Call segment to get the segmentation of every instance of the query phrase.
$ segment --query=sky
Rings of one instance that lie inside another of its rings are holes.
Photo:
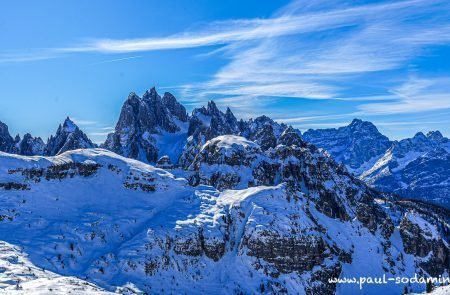
[[[411,137],[418,131],[440,130],[445,136],[450,137],[450,0],[363,1],[331,1],[313,0],[291,1],[231,0],[223,1],[203,0],[143,1],[85,0],[49,1],[0,0],[0,120],[8,125],[12,135],[28,133],[45,139],[56,132],[58,126],[68,115],[97,143],[102,142],[115,125],[123,103],[131,91],[140,95],[155,85],[160,94],[169,91],[191,111],[212,99],[222,108],[229,106],[238,118],[246,119],[264,114],[305,131],[310,128],[332,128],[342,126],[357,118],[374,122],[382,133],[393,139]]]

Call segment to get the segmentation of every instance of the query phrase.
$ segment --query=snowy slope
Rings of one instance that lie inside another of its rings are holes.
[[[360,198],[340,197],[342,211],[338,216],[327,211],[328,205],[321,203],[332,187],[312,171],[316,186],[323,181],[324,193],[306,188],[293,190],[292,184],[282,183],[272,186],[260,186],[220,192],[212,187],[200,185],[192,188],[186,179],[176,177],[167,171],[99,149],[69,151],[55,157],[26,157],[0,153],[0,241],[5,241],[10,248],[20,247],[26,254],[31,267],[44,268],[46,273],[53,272],[60,276],[41,285],[42,279],[29,283],[30,288],[63,288],[70,283],[77,285],[84,283],[69,277],[74,276],[90,282],[106,290],[120,292],[128,287],[152,294],[169,293],[260,293],[333,294],[375,294],[392,292],[401,293],[402,286],[368,287],[361,293],[357,285],[335,285],[327,283],[330,277],[342,276],[371,275],[381,275],[387,271],[393,275],[411,275],[415,272],[442,273],[447,270],[440,258],[432,253],[448,253],[448,249],[437,233],[443,225],[431,216],[423,215],[409,218],[398,205],[380,206],[370,198],[369,192],[362,192]],[[339,185],[358,187],[362,184],[327,165],[319,163],[325,174],[330,173]],[[245,146],[258,149],[258,145],[237,137],[218,138],[220,148]],[[11,282],[8,287],[15,288],[15,276],[11,271],[0,275]],[[421,239],[427,241],[424,248],[413,247]],[[92,292],[103,291],[92,285]],[[418,292],[424,286],[413,286]],[[307,150],[299,147],[302,152],[308,154]],[[24,281],[23,288],[28,288]]]
[[[30,261],[25,253],[18,247],[2,241],[0,241],[0,293],[3,294],[58,294],[62,295],[65,294],[86,294],[101,295],[112,294],[93,284],[74,277],[65,277],[44,269],[35,265]]]

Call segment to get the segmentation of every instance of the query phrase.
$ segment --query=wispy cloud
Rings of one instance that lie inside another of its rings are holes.
[[[407,78],[407,68],[416,57],[425,55],[428,47],[450,43],[450,2],[446,0],[409,0],[355,5],[344,1],[314,1],[295,1],[275,12],[272,17],[264,19],[243,19],[215,22],[187,31],[166,36],[135,39],[95,39],[69,46],[54,48],[27,55],[0,55],[0,62],[21,62],[77,54],[99,53],[112,54],[166,50],[223,45],[204,58],[219,55],[227,61],[209,80],[178,86],[184,101],[198,103],[213,97],[223,103],[244,109],[266,104],[278,98],[323,99],[350,101],[360,104],[357,108],[361,113],[375,114],[402,113],[447,108],[449,99],[442,83],[426,78],[407,81],[403,87],[394,86],[404,82],[387,74],[391,71],[402,70]],[[362,80],[372,82],[363,95],[357,93],[358,83]],[[117,62],[142,57],[131,56],[103,61],[99,63]],[[380,75],[373,81],[369,75]]]
[[[74,122],[76,124],[81,127],[82,126],[88,126],[86,127],[94,126],[98,124],[98,122],[91,120],[84,120],[76,118],[72,118],[72,119]]]
[[[359,107],[362,112],[369,114],[389,114],[412,113],[430,111],[441,109],[450,109],[450,94],[448,85],[450,85],[450,77],[428,78],[427,79],[423,78],[411,77],[407,82],[392,91],[396,98],[393,102],[372,103],[364,104]]]
[[[450,40],[450,3],[445,1],[403,1],[391,3],[381,3],[350,7],[340,3],[341,8],[331,7],[327,2],[313,1],[308,6],[304,2],[296,1],[279,11],[271,21],[277,28],[268,29],[263,21],[258,27],[265,32],[262,37],[238,40],[215,51],[214,54],[221,54],[229,60],[209,81],[182,86],[182,96],[197,101],[215,97],[219,100],[230,102],[232,106],[238,107],[255,102],[262,97],[287,97],[307,99],[329,99],[347,101],[398,101],[397,95],[389,90],[398,82],[398,78],[390,82],[389,74],[374,81],[368,75],[403,69],[416,57],[426,54],[425,49],[429,46],[448,44]],[[369,90],[364,96],[353,93],[361,79],[373,84],[365,87]],[[359,109],[366,111],[373,107],[366,106]]]
[[[123,61],[135,59],[141,58],[144,56],[128,56],[130,57],[119,58],[107,60],[105,60],[92,64],[94,65],[99,64],[110,63]]]

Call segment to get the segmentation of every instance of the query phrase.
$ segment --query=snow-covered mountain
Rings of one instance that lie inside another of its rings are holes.
[[[345,164],[347,168],[371,186],[382,191],[395,193],[404,198],[414,198],[429,201],[446,206],[450,206],[450,141],[438,131],[432,131],[425,135],[419,131],[414,137],[392,142],[378,131],[372,123],[355,119],[350,125],[336,129],[309,130],[302,135],[305,140],[325,149],[339,162]]]
[[[310,130],[306,131],[303,135],[304,139],[309,142],[328,151],[338,162],[345,164],[350,171],[358,175],[370,168],[379,158],[381,158],[392,144],[390,140],[379,132],[375,125],[370,122],[358,119],[354,119],[348,126],[337,128]]]
[[[255,172],[255,182],[250,187],[243,185],[237,190],[218,190],[212,186],[198,185],[193,188],[185,178],[177,178],[167,171],[100,149],[71,150],[55,157],[27,157],[0,153],[0,240],[24,250],[33,266],[63,276],[66,283],[70,276],[77,276],[109,291],[132,290],[154,294],[167,293],[240,293],[358,294],[359,285],[328,283],[329,277],[378,276],[384,274],[412,276],[415,272],[435,276],[448,272],[449,250],[446,240],[448,216],[439,211],[419,209],[391,201],[354,178],[326,154],[302,142],[296,133],[286,132],[277,150],[263,152],[257,143],[235,136],[222,136],[209,140],[204,149],[211,152],[212,161],[201,152],[195,162],[215,165],[223,162],[224,169],[244,169],[245,159],[240,163],[241,150],[248,150],[257,158],[266,158],[268,153],[278,154]],[[362,294],[378,294],[382,291],[401,293],[402,285],[374,286],[366,285]],[[8,288],[13,289],[16,282],[11,278]],[[8,272],[2,274],[6,279],[13,275]],[[271,174],[271,165],[275,165],[275,174]],[[424,286],[416,285],[414,289],[420,291]]]
[[[46,146],[43,140],[39,137],[33,137],[31,134],[27,133],[23,136],[22,140],[18,134],[16,137],[15,142],[15,146],[12,151],[12,152],[17,154],[30,156],[35,155],[43,155]]]
[[[134,93],[130,93],[122,108],[119,119],[115,128],[115,132],[110,134],[103,146],[108,149],[124,156],[149,163],[154,163],[162,156],[169,156],[173,162],[177,161],[187,137],[188,120],[188,116],[184,107],[178,103],[173,94],[167,93],[161,98],[154,87],[144,94],[141,98]]]
[[[59,125],[55,136],[52,135],[48,140],[44,150],[44,155],[51,156],[57,155],[69,150],[80,149],[94,148],[96,146],[87,136],[84,132],[80,130],[78,126],[68,117],[64,121],[63,125]]]
[[[51,136],[46,143],[39,137],[33,137],[31,134],[27,133],[22,138],[18,135],[13,139],[8,130],[8,126],[0,121],[0,151],[15,154],[28,156],[41,155],[54,156],[69,150],[91,148],[97,147],[96,146],[78,126],[68,117],[67,117],[62,125],[59,125],[55,136]]]
[[[403,284],[366,285],[361,292],[358,284],[336,284],[328,280],[337,277],[378,277],[382,275],[412,277],[415,273],[426,276],[448,275],[450,267],[450,212],[443,208],[412,200],[402,200],[369,187],[362,179],[384,190],[411,195],[419,190],[396,191],[394,185],[408,186],[421,185],[430,193],[438,180],[444,185],[448,177],[448,140],[439,133],[419,134],[412,139],[391,143],[372,123],[355,120],[347,127],[305,133],[264,116],[246,121],[237,119],[229,108],[223,113],[212,101],[188,115],[185,108],[169,92],[160,97],[153,87],[140,98],[132,92],[124,104],[114,132],[109,137],[99,150],[68,117],[44,146],[30,135],[15,139],[10,136],[6,125],[0,123],[0,148],[8,153],[0,152],[0,267],[0,288],[11,293],[50,289],[59,292],[80,288],[80,293],[117,292],[123,294],[275,293],[302,294],[401,294]],[[425,285],[410,285],[415,292],[423,291]],[[53,156],[19,156],[24,152],[28,155],[44,154]],[[353,175],[362,171],[361,180]]]
[[[9,132],[8,127],[6,124],[0,121],[0,151],[17,154],[26,155],[43,155],[45,145],[43,141],[40,137],[34,137],[28,133],[24,135],[22,140],[18,134],[14,139]]]
[[[225,112],[219,110],[214,101],[209,101],[207,106],[194,109],[191,115],[187,114],[185,107],[177,101],[173,95],[167,92],[161,97],[153,87],[144,94],[141,98],[134,93],[130,93],[122,108],[121,113],[114,132],[110,134],[102,147],[115,152],[123,156],[154,164],[160,160],[164,161],[168,159],[172,163],[185,168],[192,164],[195,156],[207,141],[221,135],[242,135],[249,139],[257,142],[264,150],[275,146],[277,139],[288,126],[277,123],[265,116],[247,121],[237,119],[228,107]]]
[[[229,108],[228,107],[225,114],[219,110],[214,102],[210,101],[206,107],[195,109],[193,111],[189,121],[188,136],[186,144],[178,160],[181,166],[185,168],[191,164],[205,142],[215,137],[226,134],[231,135],[240,133],[240,128],[239,123]]]
[[[417,133],[414,137],[394,142],[387,152],[369,169],[362,174],[360,178],[379,190],[393,192],[403,197],[410,198],[416,198],[434,202],[448,207],[450,203],[450,142],[438,130],[427,134]]]

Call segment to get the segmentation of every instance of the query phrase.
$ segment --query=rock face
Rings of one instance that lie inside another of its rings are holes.
[[[50,137],[46,146],[44,150],[44,155],[51,156],[57,155],[69,150],[82,149],[92,148],[96,147],[87,136],[86,134],[82,132],[76,124],[68,117],[67,117],[63,124],[59,126],[55,136]]]
[[[227,189],[239,189],[264,185],[271,186],[285,183],[290,191],[308,191],[308,195],[315,200],[316,209],[328,216],[346,221],[350,215],[342,204],[344,199],[353,204],[358,200],[371,200],[374,193],[362,183],[352,178],[343,167],[339,166],[334,160],[314,147],[305,143],[293,129],[289,128],[280,137],[275,149],[264,151],[255,143],[239,136],[219,136],[207,142],[198,153],[189,169],[196,172],[190,182],[194,185],[203,184],[212,185],[220,190]],[[374,217],[376,222],[384,218],[383,214]],[[365,211],[370,212],[371,207],[367,207]],[[380,212],[374,212],[375,216]]]
[[[156,163],[156,167],[164,169],[170,169],[174,168],[174,166],[169,157],[170,156],[164,155],[166,156],[162,156]]]
[[[28,133],[24,135],[23,139],[18,135],[13,139],[8,130],[8,126],[2,122],[0,122],[0,151],[17,154],[30,156],[35,155],[43,155],[45,145],[40,137],[35,138]]]
[[[30,133],[26,133],[23,138],[23,139],[16,140],[17,144],[16,146],[18,149],[17,153],[23,155],[29,156],[38,155],[43,155],[45,150],[45,146],[46,146],[43,140],[39,137],[33,137]]]
[[[394,142],[387,152],[369,169],[361,175],[362,179],[372,186],[380,190],[388,192],[393,192],[403,197],[420,199],[434,202],[442,205],[449,206],[450,202],[447,197],[450,192],[450,187],[448,180],[450,177],[450,144],[448,139],[444,137],[438,131],[427,133],[426,137],[423,133],[418,133],[412,138],[402,140],[398,142]]]
[[[155,135],[168,135],[168,137],[181,134],[180,140],[185,139],[184,133],[187,126],[188,116],[184,107],[176,101],[175,97],[169,93],[165,93],[163,98],[160,97],[154,87],[144,94],[142,98],[138,97],[135,93],[131,93],[122,108],[114,133],[110,134],[105,142],[104,147],[121,155],[149,163],[155,163],[161,155],[162,147],[159,147]],[[175,144],[173,142],[167,144]]]
[[[346,165],[348,169],[358,175],[365,171],[368,168],[378,159],[384,155],[384,154],[391,145],[390,141],[386,136],[382,135],[372,123],[358,119],[354,119],[348,126],[337,128],[339,129],[329,129],[309,130],[303,134],[304,140],[324,149],[328,151],[337,161]]]
[[[437,277],[443,272],[445,268],[449,266],[450,256],[449,248],[440,239],[436,227],[435,227],[423,219],[420,215],[412,213],[406,213],[400,224],[400,233],[402,238],[406,253],[414,255],[425,259],[419,262],[421,267],[428,270],[426,271],[432,276]],[[432,257],[427,257],[430,253],[434,253]]]
[[[267,116],[260,116],[255,119],[251,119],[247,122],[241,122],[241,135],[254,141],[260,145],[263,150],[267,150],[276,146],[277,140],[288,126],[275,122]],[[296,131],[300,136],[300,131],[296,130]]]
[[[329,278],[363,276],[388,275],[409,277],[417,273],[441,274],[449,271],[447,238],[440,233],[450,232],[446,211],[434,211],[433,207],[416,206],[412,200],[405,205],[387,200],[381,202],[383,195],[370,189],[349,174],[326,154],[303,142],[297,133],[286,130],[279,138],[277,148],[263,151],[258,144],[240,136],[221,136],[209,140],[193,164],[223,165],[224,171],[235,166],[255,166],[259,160],[278,165],[273,181],[275,185],[246,187],[240,189],[221,191],[209,186],[191,187],[186,179],[176,177],[167,171],[100,149],[92,149],[69,151],[55,157],[20,157],[0,152],[0,195],[0,240],[19,247],[28,254],[34,265],[26,264],[21,273],[35,272],[39,278],[50,272],[84,278],[108,290],[120,292],[173,293],[221,293],[353,294],[359,291],[359,285],[330,283]],[[364,294],[400,293],[404,287],[396,284],[386,286],[365,285]],[[14,274],[7,269],[2,274],[12,281]],[[414,292],[423,291],[424,285],[412,285]],[[92,284],[85,288],[101,290]],[[73,280],[73,287],[83,283]]]
[[[14,144],[14,140],[11,136],[8,129],[8,126],[4,123],[0,121],[0,151],[7,152],[11,151],[12,148]]]
[[[206,107],[195,109],[193,111],[189,121],[188,138],[185,146],[179,160],[180,166],[185,168],[192,164],[195,156],[200,150],[203,144],[208,140],[218,136],[228,134],[228,135],[239,134],[240,130],[237,120],[229,108],[224,113],[217,108],[216,104],[211,100]]]

